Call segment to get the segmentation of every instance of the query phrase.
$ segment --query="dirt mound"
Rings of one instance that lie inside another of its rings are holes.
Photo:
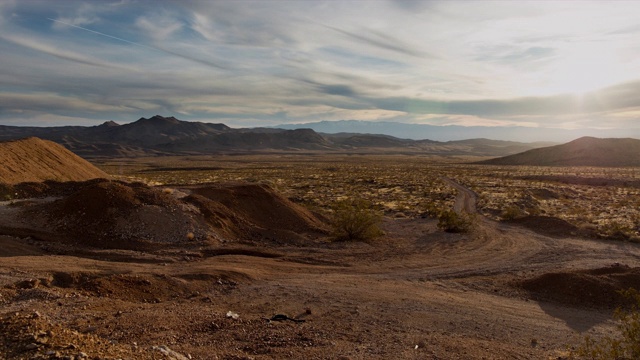
[[[78,244],[97,248],[150,251],[176,246],[213,244],[220,240],[239,241],[251,243],[266,241],[271,243],[306,244],[312,239],[320,239],[328,233],[325,225],[307,210],[291,202],[266,185],[244,184],[222,185],[180,190],[155,188],[139,183],[127,183],[100,179],[83,182],[53,183],[37,183],[24,190],[25,194],[46,196],[59,195],[61,199],[53,200],[48,198],[19,201],[0,209],[7,215],[4,219],[0,218],[0,233],[13,236],[26,237],[72,245],[79,251]],[[188,196],[184,191],[193,193]]]
[[[300,239],[302,234],[327,234],[326,225],[316,218],[310,211],[290,201],[265,184],[237,184],[233,185],[209,186],[192,189],[192,194],[186,200],[198,206],[211,224],[224,233],[235,238],[256,238],[280,241],[289,241]]]
[[[547,216],[527,216],[524,217],[506,221],[509,223],[522,226],[541,234],[554,237],[563,237],[580,234],[581,230],[577,227],[561,219]]]
[[[91,183],[72,194],[57,201],[25,210],[26,214],[46,219],[46,224],[61,236],[74,242],[102,248],[117,248],[143,250],[155,248],[160,245],[202,241],[210,236],[207,226],[198,221],[198,214],[167,192],[140,184],[128,184],[111,181],[102,181]]]
[[[535,300],[551,301],[578,307],[611,308],[628,304],[629,299],[625,298],[620,292],[629,288],[640,289],[640,268],[633,268],[623,265],[615,264],[609,267],[570,272],[547,273],[537,277],[523,281],[517,285],[529,292]]]
[[[0,169],[0,183],[13,184],[24,182],[40,182],[46,180],[69,181],[82,181],[97,178],[109,178],[107,174],[95,167],[87,161],[79,157],[59,144],[50,141],[37,138],[28,138],[20,140],[0,142],[0,161],[3,165]]]

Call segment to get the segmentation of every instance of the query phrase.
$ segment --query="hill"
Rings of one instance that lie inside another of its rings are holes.
[[[108,175],[94,166],[57,143],[37,138],[29,138],[15,141],[0,142],[0,161],[3,165],[0,169],[0,183],[13,184],[24,182],[39,182],[47,180],[66,181],[82,181],[97,178],[108,178]]]
[[[77,126],[59,127],[30,127],[0,126],[0,141],[35,136],[57,142],[79,155],[85,157],[132,157],[162,155],[186,155],[232,153],[323,151],[349,153],[409,153],[449,155],[503,156],[538,147],[548,145],[539,143],[521,143],[483,139],[462,140],[446,142],[404,139],[386,135],[349,133],[331,134],[319,133],[311,129],[292,129],[258,128],[234,129],[222,124],[183,121],[175,118],[156,115],[150,118],[141,118],[134,122],[122,125],[110,121],[98,126],[86,127]]]
[[[603,138],[583,137],[565,144],[529,150],[524,152],[499,158],[482,161],[481,164],[502,165],[556,166],[602,166],[607,167],[640,166],[640,140],[628,138]]]

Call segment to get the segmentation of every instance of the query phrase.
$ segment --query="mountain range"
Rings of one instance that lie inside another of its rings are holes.
[[[401,154],[469,155],[491,157],[510,155],[539,147],[550,145],[552,143],[524,143],[484,139],[472,139],[443,142],[425,139],[419,140],[405,139],[387,135],[350,133],[329,134],[316,132],[312,129],[294,129],[260,128],[235,129],[222,124],[184,121],[171,117],[157,115],[150,118],[141,118],[134,122],[121,125],[111,121],[95,126],[30,127],[0,126],[0,141],[32,137],[37,137],[57,142],[82,157],[130,157],[156,155],[176,155],[265,152],[319,152]]]
[[[417,140],[424,139],[429,139],[437,141],[450,141],[479,138],[485,138],[497,140],[529,142],[536,142],[543,141],[559,143],[567,142],[578,138],[587,136],[608,137],[612,138],[621,137],[640,137],[640,129],[568,129],[538,128],[518,126],[458,126],[454,125],[444,126],[439,126],[423,124],[413,124],[393,122],[380,122],[353,120],[341,120],[339,121],[325,121],[297,124],[285,124],[273,126],[273,128],[288,129],[294,129],[307,128],[322,133],[330,134],[341,133],[383,134],[401,138]]]

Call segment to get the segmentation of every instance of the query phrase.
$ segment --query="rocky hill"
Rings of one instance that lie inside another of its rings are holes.
[[[535,149],[512,155],[480,162],[481,164],[502,165],[556,166],[604,166],[609,167],[640,166],[640,140],[628,138],[605,138],[583,137],[565,144]]]
[[[539,143],[521,143],[483,139],[443,142],[428,140],[417,140],[401,139],[386,135],[364,134],[322,134],[310,129],[295,129],[291,130],[267,128],[234,129],[222,124],[183,121],[175,118],[156,115],[148,119],[143,118],[131,123],[120,125],[112,121],[106,122],[102,125],[89,127],[74,126],[56,127],[30,127],[0,126],[0,140],[6,140],[34,136],[54,141],[63,145],[78,155],[85,157],[129,157],[157,155],[214,154],[225,153],[277,151],[283,152],[316,151],[375,153],[409,153],[454,155],[502,156],[538,147],[543,145]]]
[[[0,183],[9,184],[15,184],[23,182],[39,182],[47,180],[66,181],[82,181],[97,178],[109,178],[107,174],[95,167],[90,163],[54,142],[32,137],[26,139],[2,142],[0,144]]]

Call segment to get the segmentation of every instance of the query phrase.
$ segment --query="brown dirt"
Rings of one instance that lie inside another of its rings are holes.
[[[192,195],[185,200],[195,204],[205,213],[209,221],[217,225],[220,230],[229,236],[246,240],[253,239],[261,241],[268,240],[289,242],[305,242],[305,235],[312,235],[321,236],[327,233],[327,226],[306,209],[290,201],[265,184],[229,184],[223,185],[196,187],[191,190]]]
[[[177,244],[189,247],[215,243],[219,241],[228,242],[259,243],[302,244],[326,236],[327,226],[306,209],[293,203],[266,185],[250,184],[233,184],[186,188],[181,190],[154,188],[141,184],[134,184],[105,180],[94,180],[82,183],[68,183],[69,189],[64,190],[64,182],[43,190],[38,187],[35,193],[39,195],[67,194],[54,201],[33,202],[29,200],[17,201],[2,211],[6,214],[5,219],[0,219],[0,229],[9,235],[30,236],[40,239],[110,249],[151,250]]]
[[[0,170],[0,183],[12,185],[24,182],[39,182],[47,180],[66,181],[82,181],[97,178],[108,178],[108,175],[57,143],[33,137],[20,140],[0,142],[0,162],[2,166]]]
[[[618,264],[611,266],[593,269],[565,272],[546,273],[534,278],[523,281],[518,285],[531,293],[532,297],[537,300],[546,300],[574,306],[588,306],[608,309],[628,305],[632,299],[626,298],[621,292],[631,288],[640,290],[640,269]]]
[[[116,183],[96,183],[54,203],[42,198],[17,207],[0,206],[0,222],[6,227],[9,219],[23,228],[41,220],[14,216],[26,208],[63,209],[65,204],[81,207],[84,213],[105,217],[105,211],[83,203],[92,199],[81,192],[86,191],[119,211],[134,211],[149,205],[190,213],[193,204],[213,233],[222,228],[235,236],[224,242],[213,240],[187,246],[181,240],[154,249],[96,249],[77,244],[72,247],[60,247],[32,238],[0,237],[0,250],[10,243],[12,251],[0,260],[0,357],[8,359],[61,359],[82,354],[95,359],[385,359],[565,359],[567,346],[577,344],[583,334],[599,337],[612,331],[611,312],[604,296],[580,302],[579,293],[634,283],[640,263],[640,245],[570,237],[550,237],[519,226],[491,221],[479,216],[477,225],[471,234],[448,234],[438,230],[434,219],[384,219],[385,236],[373,243],[329,243],[318,237],[324,225],[281,197],[269,197],[273,190],[262,186],[230,185],[226,188],[179,189],[192,194],[189,201],[163,191],[144,196],[148,188]],[[567,290],[567,277],[553,278],[558,273],[601,282]],[[242,237],[251,228],[272,230],[275,240],[256,237],[243,244]],[[267,320],[276,314],[284,314],[304,322]],[[462,191],[465,208],[474,201],[470,193]],[[288,231],[307,241],[286,242]],[[538,284],[531,290],[522,284]],[[556,292],[557,297],[543,295]]]
[[[564,237],[568,235],[576,235],[582,231],[584,231],[564,220],[558,218],[546,216],[528,216],[506,221],[508,223],[525,227],[541,234],[554,237]]]

